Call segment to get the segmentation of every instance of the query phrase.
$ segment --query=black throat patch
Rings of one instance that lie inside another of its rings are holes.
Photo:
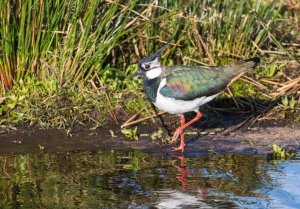
[[[143,81],[143,88],[146,94],[152,102],[155,102],[156,101],[157,91],[161,80],[160,77],[155,78],[153,79],[149,79],[145,77],[147,76],[144,76]]]

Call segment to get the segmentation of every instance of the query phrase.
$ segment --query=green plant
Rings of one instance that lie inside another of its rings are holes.
[[[132,10],[135,5],[136,1],[129,1],[126,8],[121,8],[118,3],[105,3],[97,0],[87,1],[52,1],[48,0],[44,1],[27,0],[25,1],[4,1],[0,2],[0,17],[2,21],[0,29],[0,68],[2,87],[2,91],[9,89],[13,84],[13,80],[18,81],[25,78],[29,74],[36,74],[41,80],[47,80],[48,76],[55,76],[61,87],[70,83],[75,84],[82,80],[86,81],[93,78],[104,66],[103,65],[112,49],[118,44],[118,40],[130,30],[126,30],[125,28]]]
[[[296,108],[296,106],[298,103],[295,99],[293,95],[291,96],[286,96],[282,97],[282,101],[281,99],[283,105],[285,109],[285,110],[289,110],[294,111]]]
[[[1,115],[0,119],[0,123],[6,125],[17,125],[21,123],[27,122],[32,125],[38,125],[42,127],[54,127],[63,128],[77,124],[86,123],[91,122],[95,124],[100,123],[107,115],[105,103],[103,101],[104,95],[96,95],[92,93],[88,87],[81,89],[77,87],[71,86],[68,88],[58,88],[56,81],[49,78],[49,82],[42,82],[35,78],[27,77],[27,78],[14,85],[13,89],[8,94],[6,98],[0,106],[0,111]],[[99,112],[100,113],[94,116],[94,114]]]
[[[290,153],[288,152],[283,148],[274,143],[273,145],[272,143],[273,151],[274,155],[279,159],[281,160],[293,157],[294,153]]]
[[[121,129],[121,133],[127,137],[135,140],[138,140],[137,129],[137,127],[136,127],[132,129],[127,129],[125,128]]]

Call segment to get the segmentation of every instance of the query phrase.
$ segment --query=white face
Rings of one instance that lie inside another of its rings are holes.
[[[145,73],[147,78],[149,79],[153,79],[159,77],[162,72],[162,69],[160,68],[156,68],[146,71],[146,73]]]
[[[161,66],[158,56],[156,59],[151,62],[145,63],[142,64],[142,68],[147,72],[145,73],[148,79],[152,79],[157,77],[161,74],[162,70],[161,71]]]
[[[142,68],[146,71],[150,70],[154,68],[157,68],[161,66],[158,57],[157,58],[150,62],[147,62],[142,64]]]

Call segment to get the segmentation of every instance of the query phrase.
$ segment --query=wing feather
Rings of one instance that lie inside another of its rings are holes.
[[[255,57],[233,63],[226,66],[213,67],[199,66],[183,66],[165,67],[164,72],[163,70],[162,78],[166,78],[166,85],[161,88],[160,93],[164,96],[182,100],[192,100],[204,96],[208,97],[216,94],[220,92],[226,88],[235,78],[244,73],[248,70],[257,66],[260,61],[259,57]]]
[[[200,67],[178,67],[166,68],[166,71],[164,75],[166,79],[166,85],[160,89],[160,93],[164,96],[182,100],[192,100],[199,97],[206,96],[210,96],[218,93],[223,90],[231,79],[225,74],[223,69],[219,67],[218,68],[214,67],[209,68],[205,67]]]

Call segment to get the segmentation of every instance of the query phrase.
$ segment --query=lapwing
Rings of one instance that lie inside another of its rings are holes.
[[[184,140],[184,130],[189,126],[199,120],[202,116],[199,107],[209,102],[215,98],[228,86],[241,75],[251,69],[255,68],[260,61],[259,57],[256,57],[239,61],[223,66],[163,66],[160,60],[162,52],[169,46],[170,42],[169,40],[160,50],[138,61],[138,70],[132,75],[134,76],[142,77],[144,91],[148,97],[155,106],[171,114],[175,114],[180,115],[180,119],[181,126],[176,129],[172,138],[172,142],[175,143],[180,135],[181,137],[180,147],[173,148],[173,151],[180,151],[184,152],[185,143]],[[196,112],[196,116],[193,119],[186,123],[184,113],[190,112],[192,111]]]

